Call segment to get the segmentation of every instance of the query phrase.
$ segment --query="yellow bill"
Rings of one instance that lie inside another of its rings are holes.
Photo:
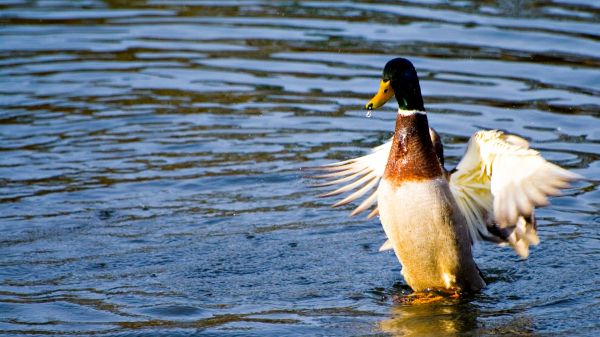
[[[377,93],[364,107],[369,110],[376,109],[382,106],[394,95],[394,91],[391,85],[391,80],[385,81],[381,80],[379,89]]]

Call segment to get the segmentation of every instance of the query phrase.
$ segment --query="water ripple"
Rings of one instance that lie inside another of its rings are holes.
[[[600,321],[597,257],[600,252],[599,215],[600,133],[599,6],[587,1],[561,0],[538,3],[519,1],[478,2],[416,1],[383,4],[366,1],[112,1],[14,1],[0,1],[0,259],[0,333],[10,335],[186,335],[198,333],[209,336],[402,335],[596,335]],[[457,163],[471,134],[480,128],[497,128],[523,136],[548,159],[587,177],[538,213],[542,244],[534,249],[528,261],[521,261],[508,251],[485,245],[474,250],[490,286],[473,298],[418,307],[395,304],[393,298],[408,291],[393,254],[376,252],[385,239],[378,221],[346,217],[350,206],[332,209],[309,188],[304,168],[360,155],[391,137],[394,114],[392,105],[364,119],[363,103],[375,91],[382,65],[393,56],[408,56],[418,69],[431,122],[445,141],[449,167]]]

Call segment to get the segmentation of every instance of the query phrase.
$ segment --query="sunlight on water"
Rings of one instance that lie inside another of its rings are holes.
[[[594,336],[600,332],[599,209],[600,137],[600,5],[585,0],[452,2],[438,0],[373,3],[369,1],[217,1],[117,0],[51,1],[0,0],[0,333],[6,335],[107,335],[308,336],[537,335]],[[490,285],[473,298],[420,306],[399,305],[392,299],[409,291],[393,253],[376,251],[386,239],[377,218],[347,217],[352,205],[334,209],[312,189],[305,168],[355,157],[388,140],[394,127],[395,107],[390,103],[375,114],[363,111],[365,103],[377,89],[383,64],[394,56],[410,58],[417,68],[430,122],[444,140],[448,169],[457,163],[471,134],[482,128],[505,130],[524,137],[549,160],[586,177],[537,213],[542,244],[532,250],[529,260],[521,261],[508,249],[485,244],[475,248],[476,259]]]

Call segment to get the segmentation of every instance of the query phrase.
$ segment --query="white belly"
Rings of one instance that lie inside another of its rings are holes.
[[[445,178],[413,182],[404,182],[399,186],[395,186],[385,179],[381,181],[378,192],[378,205],[381,221],[386,234],[392,245],[397,256],[403,267],[402,273],[409,285],[416,291],[432,288],[447,288],[459,287],[463,280],[456,278],[470,278],[465,273],[475,273],[479,276],[471,254],[470,242],[464,218],[455,208],[455,203]]]

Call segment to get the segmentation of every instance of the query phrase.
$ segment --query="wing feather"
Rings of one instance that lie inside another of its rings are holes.
[[[535,207],[547,205],[549,196],[559,195],[561,189],[569,187],[570,182],[581,177],[544,160],[538,152],[529,148],[527,141],[514,135],[506,135],[499,130],[478,131],[471,139],[465,154],[450,178],[450,186],[459,207],[467,220],[472,240],[480,239],[509,243],[521,257],[528,257],[528,246],[539,242],[537,235],[533,216]]]
[[[354,190],[354,192],[332,206],[338,207],[359,199],[366,194],[369,195],[352,211],[351,216],[357,215],[373,206],[377,200],[377,186],[383,175],[391,147],[391,139],[389,141],[373,149],[370,154],[361,157],[322,166],[315,169],[329,173],[313,176],[313,178],[322,179],[334,179],[313,185],[315,187],[321,187],[338,185],[340,187],[332,191],[319,195],[322,197],[329,197]],[[367,217],[370,218],[378,214],[376,205]]]
[[[360,178],[333,191],[322,194],[320,197],[327,197],[337,195],[346,192],[355,188],[361,186],[365,185],[373,179],[369,172]]]

